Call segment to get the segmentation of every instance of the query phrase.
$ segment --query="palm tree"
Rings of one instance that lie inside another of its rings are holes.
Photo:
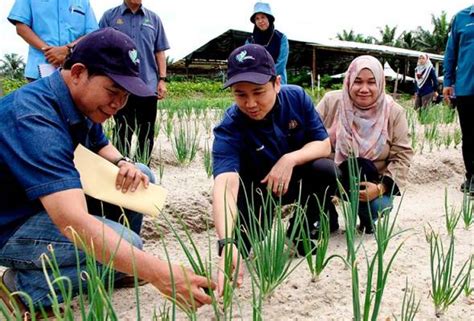
[[[385,25],[384,28],[379,30],[381,36],[381,40],[377,42],[381,45],[394,46],[396,41],[396,40],[395,36],[397,27],[398,26],[392,27]]]
[[[411,31],[403,31],[397,39],[395,43],[395,47],[407,49],[417,50],[417,46],[415,37],[413,32]]]
[[[348,31],[344,29],[342,33],[337,33],[336,37],[338,40],[345,41],[350,41],[364,43],[371,43],[372,41],[371,37],[366,37],[361,34],[356,34],[352,29]]]
[[[22,57],[15,53],[7,54],[9,53],[5,54],[3,59],[0,59],[0,75],[6,78],[10,78],[22,80],[23,79],[23,75],[25,64]]]
[[[448,21],[446,12],[442,11],[441,15],[437,18],[433,13],[431,21],[433,26],[433,31],[426,30],[419,26],[416,32],[416,42],[419,50],[424,51],[441,54],[444,54],[445,48],[448,38],[449,31],[450,27],[450,23]]]

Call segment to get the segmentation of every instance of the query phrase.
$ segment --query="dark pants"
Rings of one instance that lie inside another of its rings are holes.
[[[317,236],[312,229],[315,229],[315,223],[319,221],[320,213],[316,196],[322,206],[324,201],[324,208],[325,212],[329,217],[331,231],[335,231],[339,228],[337,213],[330,196],[334,195],[336,190],[336,180],[335,163],[329,159],[318,159],[311,163],[300,166],[294,168],[288,191],[281,199],[281,204],[289,204],[297,202],[300,198],[300,206],[306,206],[306,210],[303,216],[304,221],[300,225],[310,227],[306,234],[313,238]],[[237,204],[239,210],[240,228],[242,240],[249,253],[251,246],[246,230],[249,226],[255,222],[256,217],[258,218],[260,231],[259,232],[262,237],[272,225],[273,215],[273,211],[269,211],[264,202],[268,197],[268,193],[265,185],[261,184],[259,180],[254,181],[250,180],[244,180],[241,184],[239,190]],[[290,221],[288,232],[293,231],[296,217],[294,215]],[[279,199],[275,195],[274,199]],[[298,227],[294,229],[298,232]],[[296,235],[301,234],[296,231]]]
[[[126,105],[114,117],[116,124],[116,134],[118,140],[115,145],[124,153],[130,153],[131,149],[131,141],[134,133],[137,135],[138,141],[136,154],[144,155],[141,159],[149,159],[153,148],[154,142],[155,123],[157,112],[157,97],[141,97],[130,95]]]
[[[376,198],[369,202],[359,201],[358,213],[360,224],[360,228],[364,230],[368,233],[372,233],[372,223],[376,221],[380,215],[389,214],[393,206],[393,198],[392,191],[388,191],[383,195]],[[359,157],[356,158],[358,174],[361,182],[369,182],[377,184],[381,182],[381,178],[373,161]],[[349,164],[347,160],[339,165],[338,170],[338,178],[341,182],[342,186],[348,195],[350,190],[350,179]]]
[[[473,124],[474,116],[474,95],[470,96],[457,96],[457,107],[462,135],[462,151],[466,172],[466,179],[468,180],[472,179],[474,171],[474,128]]]

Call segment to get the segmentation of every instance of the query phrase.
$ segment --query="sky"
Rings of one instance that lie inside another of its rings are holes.
[[[431,14],[439,16],[442,11],[446,11],[449,19],[457,12],[473,4],[473,2],[462,0],[317,0],[269,0],[275,20],[275,28],[288,35],[288,39],[312,41],[334,39],[339,31],[352,29],[357,33],[366,35],[378,36],[380,30],[384,25],[397,26],[397,35],[404,30],[414,30],[419,26],[431,30]],[[166,0],[142,0],[143,5],[158,14],[162,20],[171,48],[166,54],[176,60],[183,57],[230,28],[252,32],[253,26],[249,20],[256,0]],[[14,26],[8,22],[7,16],[15,0],[0,0],[0,32],[2,39],[0,43],[0,57],[7,53],[19,53],[26,61],[28,45],[16,34]],[[98,21],[107,9],[120,5],[122,0],[90,0]],[[63,1],[61,0],[46,0],[50,1]]]

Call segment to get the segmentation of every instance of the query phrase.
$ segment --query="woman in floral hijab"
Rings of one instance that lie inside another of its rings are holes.
[[[408,137],[408,127],[404,109],[385,93],[385,79],[382,65],[377,59],[371,56],[360,56],[353,60],[346,73],[342,90],[327,93],[318,105],[317,109],[329,133],[335,162],[338,166],[337,170],[343,185],[348,186],[348,159],[351,154],[356,158],[361,175],[359,198],[360,202],[359,209],[360,228],[367,233],[372,233],[373,222],[382,214],[389,213],[392,207],[393,195],[400,195],[400,190],[406,183],[408,171],[413,154]]]

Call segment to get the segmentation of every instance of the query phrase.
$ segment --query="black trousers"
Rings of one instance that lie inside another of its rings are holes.
[[[141,97],[130,95],[126,105],[114,117],[116,124],[116,134],[118,140],[116,144],[119,150],[130,152],[131,148],[131,142],[134,132],[138,137],[137,152],[149,158],[153,149],[154,141],[155,124],[157,112],[157,97]]]
[[[306,211],[303,216],[304,221],[300,222],[301,226],[305,226],[310,229],[306,232],[311,238],[316,238],[315,229],[315,223],[319,221],[320,213],[317,197],[321,205],[324,203],[324,211],[329,216],[330,230],[334,231],[339,228],[338,221],[338,215],[333,203],[331,201],[331,196],[335,194],[337,185],[336,180],[335,161],[324,158],[315,160],[311,163],[295,167],[293,173],[289,186],[288,191],[281,199],[281,205],[294,203],[300,199],[300,206],[306,205]],[[243,182],[241,182],[238,195],[237,205],[239,213],[241,237],[246,250],[249,252],[251,248],[247,231],[250,225],[255,223],[258,218],[259,228],[259,232],[262,238],[271,227],[273,219],[273,213],[265,202],[268,198],[268,192],[265,185],[261,184],[259,180],[253,180],[243,178]],[[294,224],[298,223],[294,215],[290,221],[288,232],[293,230]],[[297,226],[294,230],[301,231]],[[279,197],[272,196],[276,199]]]
[[[469,96],[457,96],[457,107],[462,135],[462,151],[466,172],[466,179],[470,180],[473,178],[474,168],[474,126],[473,122],[474,118],[474,95]]]

